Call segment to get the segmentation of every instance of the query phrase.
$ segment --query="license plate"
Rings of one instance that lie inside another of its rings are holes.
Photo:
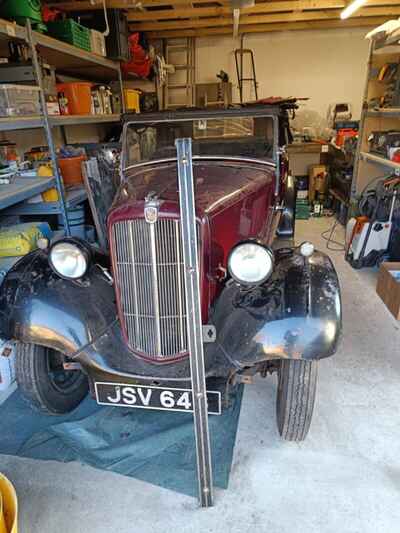
[[[159,410],[193,412],[192,390],[188,389],[156,387],[157,386],[130,385],[126,384],[102,382],[95,382],[95,391],[97,403],[101,405],[117,406],[137,408]],[[221,393],[218,391],[207,391],[208,409],[208,414],[221,415]]]

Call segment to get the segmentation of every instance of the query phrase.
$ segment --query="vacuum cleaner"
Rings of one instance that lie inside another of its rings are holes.
[[[374,191],[370,191],[362,194],[359,204],[360,216],[352,218],[348,221],[346,228],[346,246],[345,259],[355,268],[370,267],[378,265],[384,260],[387,254],[393,226],[393,216],[396,202],[398,195],[398,188],[400,184],[400,178],[391,176],[388,178],[383,178]]]

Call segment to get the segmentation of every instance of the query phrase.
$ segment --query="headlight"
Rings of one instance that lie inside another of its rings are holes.
[[[89,265],[89,251],[85,246],[73,241],[62,241],[54,244],[50,250],[49,259],[50,264],[54,271],[63,278],[72,279],[77,279],[82,277],[86,272]]]
[[[255,242],[245,242],[234,247],[230,253],[228,259],[228,269],[231,276],[239,283],[248,285],[259,284],[269,278],[272,273],[274,264],[274,260],[272,251],[266,247]]]

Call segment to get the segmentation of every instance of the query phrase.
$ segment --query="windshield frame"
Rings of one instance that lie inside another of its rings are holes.
[[[272,158],[264,160],[259,158],[243,157],[239,156],[207,155],[193,156],[193,160],[223,160],[246,161],[254,163],[271,165],[271,161],[274,164],[276,177],[275,192],[277,195],[279,191],[280,175],[280,168],[279,159],[280,155],[279,142],[279,117],[283,111],[278,107],[266,106],[259,106],[244,108],[168,111],[156,113],[136,114],[129,114],[124,117],[124,122],[122,136],[121,177],[129,169],[151,164],[161,163],[167,161],[176,161],[176,158],[169,157],[152,161],[143,161],[128,165],[126,160],[128,152],[128,128],[134,125],[174,122],[190,122],[196,120],[216,119],[246,117],[251,118],[271,118],[273,123],[273,141]]]

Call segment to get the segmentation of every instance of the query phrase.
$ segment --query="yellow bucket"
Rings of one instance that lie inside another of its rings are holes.
[[[130,89],[126,88],[124,90],[125,106],[127,111],[134,111],[137,113],[141,112],[140,111],[140,92],[134,89]]]
[[[56,188],[52,188],[42,193],[42,198],[44,202],[57,202],[59,199],[58,192]],[[53,172],[51,163],[44,163],[38,166],[37,173],[39,177],[49,177],[53,175]]]
[[[53,188],[50,189],[42,193],[42,197],[43,201],[48,203],[51,202],[57,202],[59,199],[58,193],[57,189]]]
[[[0,473],[0,533],[18,533],[18,528],[17,523],[18,505],[16,492],[10,481]]]

